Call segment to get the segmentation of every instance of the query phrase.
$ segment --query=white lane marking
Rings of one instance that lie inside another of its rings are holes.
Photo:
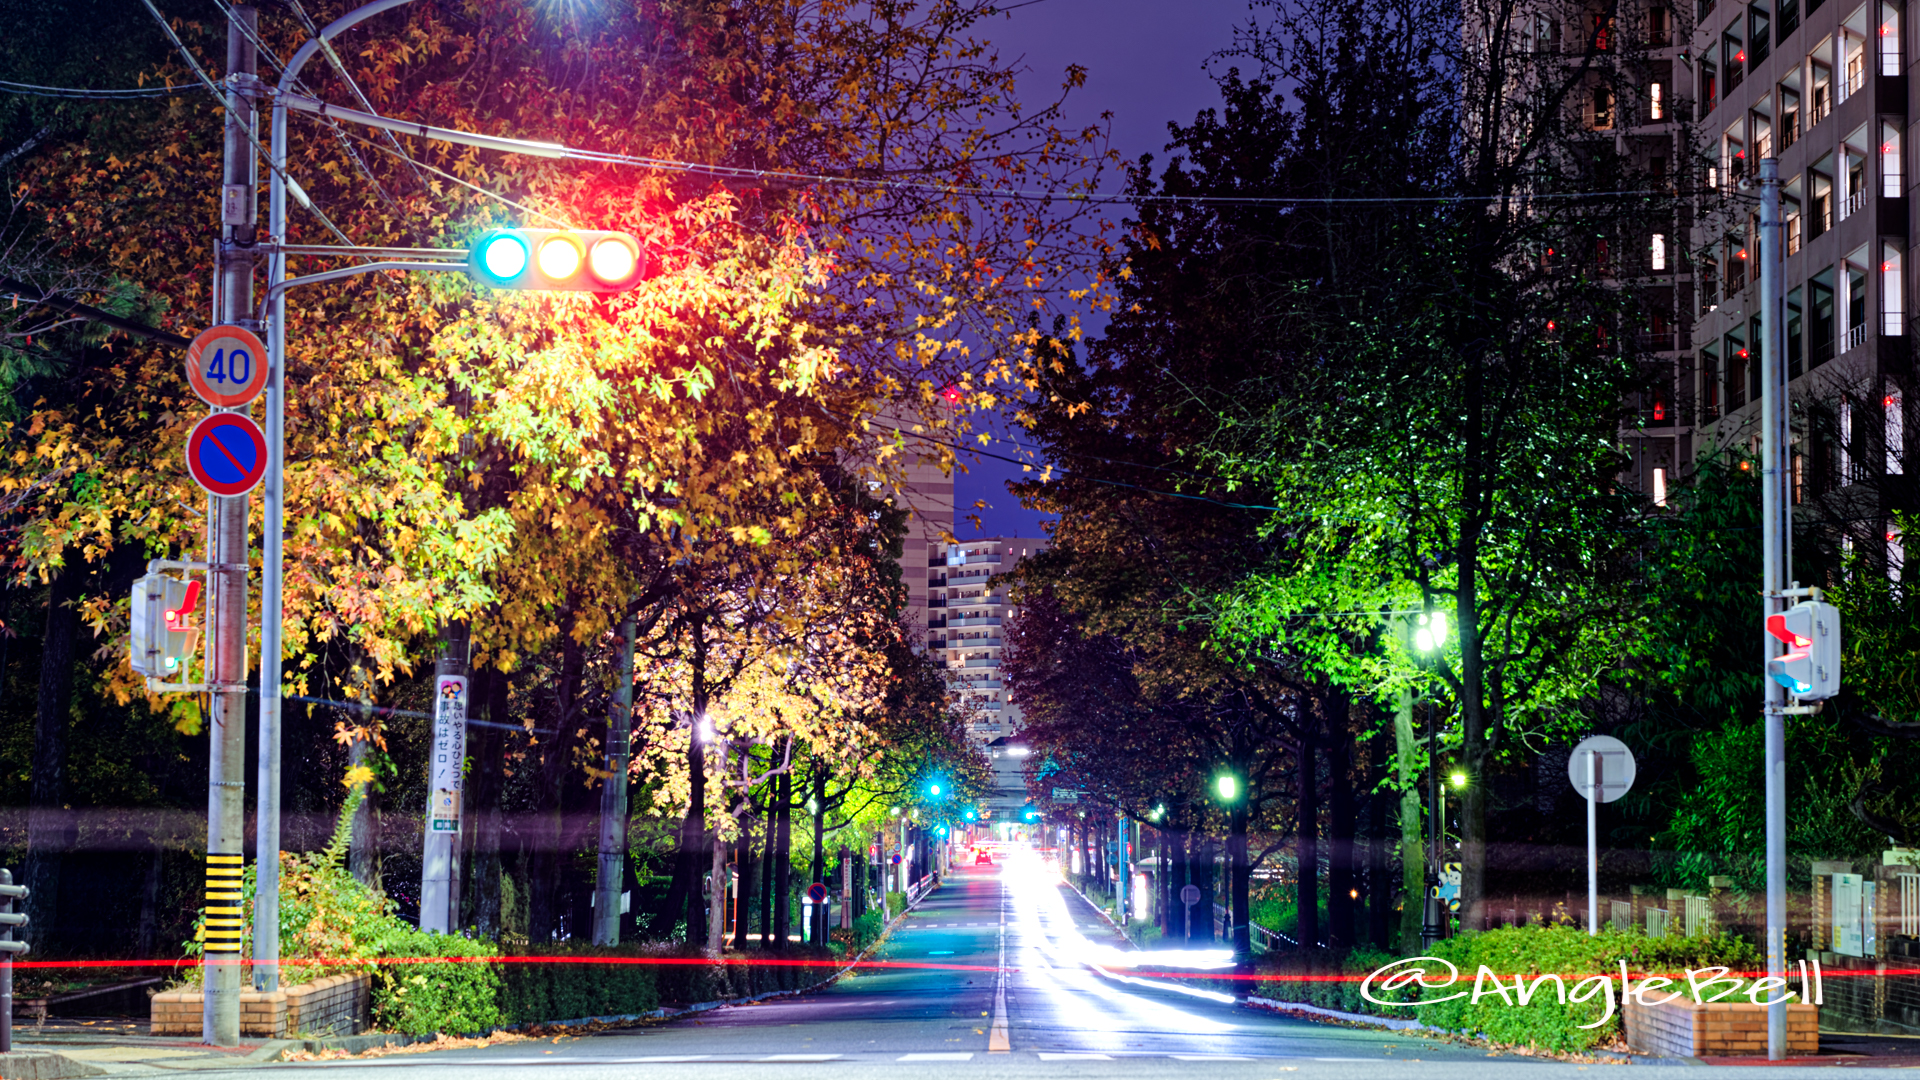
[[[818,1062],[838,1059],[842,1055],[836,1054],[777,1054],[754,1059],[759,1062]]]
[[[700,1054],[702,1055],[671,1055],[639,1057],[627,1060],[637,1063],[663,1063],[700,1061],[709,1059],[711,1055]]]
[[[974,1056],[972,1052],[934,1052],[932,1053],[912,1053],[906,1054],[896,1059],[899,1062],[965,1061],[969,1061]]]
[[[1052,1053],[1042,1052],[1037,1055],[1041,1061],[1101,1060],[1113,1060],[1111,1055],[1096,1053]]]
[[[998,937],[998,962],[992,1019],[990,1029],[988,1053],[1010,1053],[1010,1043],[1006,1003],[1006,921],[1005,914],[1006,894],[1004,881],[1001,886]]]
[[[1244,1061],[1257,1059],[1246,1056],[1224,1055],[1186,1055],[1174,1054],[1169,1056],[1176,1060],[1193,1062],[1216,1061]],[[1360,1059],[1313,1059],[1317,1060],[1362,1060]]]

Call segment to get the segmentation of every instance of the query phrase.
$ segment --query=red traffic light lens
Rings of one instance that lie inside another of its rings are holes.
[[[633,276],[638,266],[638,253],[627,243],[619,237],[608,237],[595,242],[589,257],[589,267],[594,277],[605,284],[615,285],[624,283]]]
[[[482,256],[482,263],[488,274],[503,280],[515,278],[526,269],[528,262],[528,252],[526,244],[517,237],[504,233],[493,236],[486,241]]]

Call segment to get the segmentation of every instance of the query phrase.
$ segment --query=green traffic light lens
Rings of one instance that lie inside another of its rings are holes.
[[[482,263],[489,274],[503,280],[511,279],[521,274],[528,266],[528,249],[524,242],[510,234],[499,234],[489,239],[482,254]]]

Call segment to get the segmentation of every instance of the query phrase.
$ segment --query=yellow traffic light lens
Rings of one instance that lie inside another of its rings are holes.
[[[617,238],[605,238],[594,244],[590,257],[590,269],[595,278],[606,284],[620,284],[632,277],[638,265],[637,254],[626,242]]]
[[[575,274],[580,267],[582,260],[581,250],[572,239],[564,236],[556,236],[546,240],[541,246],[538,257],[538,265],[543,274],[553,279],[563,280]]]
[[[482,262],[487,272],[497,278],[510,280],[525,271],[528,260],[527,246],[519,239],[511,235],[502,234],[489,239],[482,254]]]

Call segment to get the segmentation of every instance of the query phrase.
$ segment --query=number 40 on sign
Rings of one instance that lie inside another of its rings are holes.
[[[253,332],[237,325],[220,325],[205,330],[194,339],[187,351],[186,367],[189,382],[197,395],[211,405],[222,408],[243,407],[260,395],[268,378],[265,347]]]

